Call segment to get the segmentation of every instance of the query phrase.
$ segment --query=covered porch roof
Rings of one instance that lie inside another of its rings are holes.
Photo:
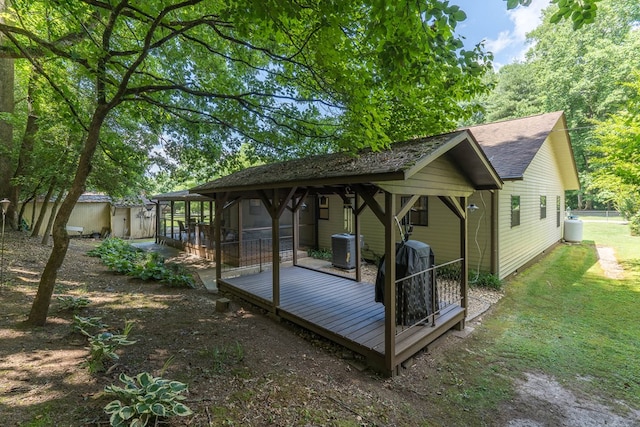
[[[328,154],[251,167],[193,188],[188,192],[209,196],[219,192],[232,193],[241,193],[246,197],[256,197],[259,190],[286,188],[296,187],[300,193],[304,187],[310,194],[329,194],[335,192],[335,186],[347,186],[357,184],[386,183],[397,181],[405,181],[411,178],[441,156],[445,156],[453,162],[467,179],[472,189],[499,189],[502,185],[502,181],[483,151],[467,130],[454,132],[436,136],[417,139],[393,144],[390,149],[382,151],[364,150],[356,154],[344,152]]]

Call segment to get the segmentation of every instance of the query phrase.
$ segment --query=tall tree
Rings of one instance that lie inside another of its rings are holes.
[[[597,166],[591,186],[604,194],[609,195],[610,199],[626,218],[632,220],[632,229],[636,234],[640,234],[640,70],[636,70],[633,74],[634,81],[628,85],[634,93],[621,109],[604,120],[596,121],[595,136],[599,143],[594,150],[596,155],[592,162]]]
[[[13,113],[14,109],[14,59],[10,57],[0,58],[0,198],[9,198],[11,195],[11,184],[10,180],[12,176],[13,166],[10,155],[13,144],[13,127],[9,115]],[[15,201],[9,207],[9,211],[6,217],[9,222],[10,226],[15,227]],[[3,23],[3,15],[9,8],[8,0],[0,0],[0,23]],[[0,47],[5,43],[5,36],[0,32]]]
[[[149,0],[144,2],[85,0],[66,2],[44,0],[15,0],[9,10],[10,23],[0,23],[0,32],[6,36],[5,53],[26,58],[55,91],[85,133],[71,187],[60,206],[53,228],[54,247],[43,273],[28,321],[36,325],[45,324],[56,275],[67,251],[69,241],[65,226],[72,209],[87,184],[96,152],[102,146],[104,152],[114,148],[102,144],[106,126],[115,129],[110,120],[125,110],[149,128],[160,129],[171,147],[185,142],[220,153],[228,146],[248,142],[267,150],[291,151],[316,141],[347,149],[369,146],[379,150],[398,138],[447,130],[471,113],[459,103],[484,90],[480,77],[490,64],[480,48],[462,51],[462,42],[454,34],[455,25],[466,17],[462,10],[443,1],[385,3],[376,1],[294,2],[241,0],[236,2],[195,0],[173,1]]]
[[[637,29],[637,23],[640,19],[640,6],[636,0],[603,0],[598,2],[598,16],[592,23],[576,30],[570,21],[557,21],[558,5],[552,5],[544,11],[543,22],[527,36],[534,43],[523,63],[508,65],[497,72],[496,88],[484,101],[487,111],[485,118],[493,120],[519,117],[532,114],[561,110],[565,112],[583,190],[575,195],[578,205],[587,206],[598,199],[598,193],[590,192],[588,184],[592,179],[591,175],[598,166],[591,163],[598,142],[594,135],[593,120],[601,120],[619,109],[633,92],[624,83],[629,81],[632,70],[640,66],[640,33]]]

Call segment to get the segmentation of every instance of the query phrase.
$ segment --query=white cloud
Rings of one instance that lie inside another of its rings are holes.
[[[513,42],[511,32],[509,31],[501,31],[499,34],[497,39],[486,39],[485,44],[486,49],[496,54],[502,51],[506,48]]]
[[[519,7],[513,10],[506,12],[514,25],[513,33],[515,40],[523,42],[526,40],[526,34],[536,28],[541,23],[541,11],[549,5],[550,1],[548,0],[533,0],[531,4],[527,7]]]
[[[485,42],[485,47],[496,55],[503,51],[510,57],[508,62],[524,60],[526,51],[531,47],[526,41],[526,34],[536,28],[541,23],[541,13],[549,4],[551,0],[533,0],[529,6],[525,7],[521,6],[515,9],[506,12],[514,27],[500,32],[497,39],[487,39]]]

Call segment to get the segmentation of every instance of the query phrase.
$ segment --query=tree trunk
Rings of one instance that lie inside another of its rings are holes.
[[[10,122],[6,121],[0,120],[0,199],[9,198],[12,196],[11,178],[13,175],[13,168],[11,158],[11,154],[13,146],[13,128]],[[0,113],[14,113],[14,60],[9,58],[0,58]],[[8,227],[15,229],[16,223],[16,205],[12,202],[5,217]],[[4,0],[0,0],[0,20],[2,15],[8,7],[8,1]],[[0,45],[5,43],[4,37],[0,34]]]
[[[61,205],[53,226],[53,247],[39,283],[39,287],[26,323],[37,326],[43,326],[46,321],[58,271],[64,260],[69,244],[69,238],[66,228],[68,220],[77,201],[85,189],[86,182],[91,170],[91,162],[98,144],[101,127],[109,111],[109,106],[100,103],[96,108],[91,121],[83,149],[80,156],[73,182],[67,195]]]
[[[24,177],[31,163],[31,158],[36,134],[38,130],[37,116],[34,111],[33,95],[36,76],[33,72],[29,77],[27,101],[28,114],[24,134],[20,146],[16,168],[13,175],[14,179]],[[10,199],[12,204],[17,208],[20,202],[20,195],[22,188],[22,184],[11,184],[11,195]],[[22,210],[16,217],[17,225],[19,226]],[[20,182],[23,180],[18,180],[15,182]]]
[[[42,203],[40,211],[36,222],[32,224],[32,230],[31,237],[37,237],[38,235],[45,217],[48,204],[55,189],[56,183],[56,179],[54,176],[51,180],[49,187]],[[34,204],[34,213],[35,211],[35,202]]]
[[[61,188],[52,207],[48,222],[44,232],[41,242],[42,245],[47,245],[49,240],[49,236],[51,233],[58,209],[64,195],[64,188]],[[43,207],[43,212],[46,212],[46,206]]]

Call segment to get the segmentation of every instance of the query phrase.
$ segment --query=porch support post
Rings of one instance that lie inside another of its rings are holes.
[[[299,234],[300,219],[299,215],[300,209],[304,201],[308,194],[309,190],[307,188],[301,197],[292,197],[292,206],[286,208],[292,212],[292,239],[293,251],[292,256],[293,260],[293,265],[296,266],[298,265],[298,256],[297,252],[299,247]]]
[[[274,315],[280,304],[280,268],[279,257],[280,247],[279,243],[280,235],[278,209],[278,190],[274,188],[270,212],[272,220],[272,305],[272,311]]]
[[[293,266],[298,266],[298,257],[297,253],[299,244],[299,231],[298,233],[299,225],[299,218],[298,199],[293,197],[292,202],[293,206],[292,213],[292,262]]]
[[[171,238],[174,239],[175,239],[174,227],[174,219],[175,207],[175,203],[173,200],[170,202],[171,212],[170,216],[171,224]]]
[[[215,254],[216,276],[216,281],[221,280],[222,262],[222,249],[221,245],[222,241],[221,236],[221,220],[223,212],[224,203],[222,195],[216,193],[214,200],[214,226]]]
[[[440,200],[460,219],[460,257],[462,258],[461,271],[461,289],[460,293],[461,301],[461,306],[465,311],[465,316],[466,318],[466,313],[468,294],[468,259],[467,236],[468,229],[467,224],[467,212],[466,208],[467,198],[461,196],[458,200],[452,197],[446,196],[439,196]],[[465,328],[465,322],[464,318],[455,326],[456,329],[461,330]]]
[[[361,263],[362,257],[362,252],[360,234],[361,236],[361,225],[359,219],[359,197],[356,191],[354,198],[354,205],[352,211],[353,216],[354,214],[355,249],[356,263],[356,281],[361,283],[362,279]]]
[[[186,226],[187,234],[186,239],[186,243],[192,243],[191,240],[191,215],[190,208],[191,208],[189,200],[185,200],[185,217],[184,222]]]
[[[155,214],[156,222],[155,220],[156,225],[155,229],[155,242],[156,244],[160,243],[160,236],[161,230],[162,230],[160,221],[161,221],[160,213],[161,211],[161,206],[160,208],[161,203],[159,199],[155,205],[156,216]],[[164,221],[164,218],[162,218],[162,221]]]
[[[385,231],[385,290],[384,295],[385,317],[385,369],[390,373],[394,372],[395,364],[396,306],[396,288],[395,284],[396,272],[396,253],[395,242],[396,238],[394,217],[395,207],[395,197],[393,193],[385,192],[385,213],[383,222]]]
[[[244,262],[243,251],[243,203],[243,199],[238,201],[236,208],[237,209],[238,231],[238,242],[237,247],[238,265],[242,267]]]
[[[467,201],[465,197],[460,197],[460,205],[464,208],[463,215],[460,216],[460,257],[462,258],[461,273],[461,306],[464,310],[465,316],[455,328],[462,331],[465,327],[465,320],[467,312],[468,290],[468,256],[467,235],[468,229],[467,220],[466,203]]]

